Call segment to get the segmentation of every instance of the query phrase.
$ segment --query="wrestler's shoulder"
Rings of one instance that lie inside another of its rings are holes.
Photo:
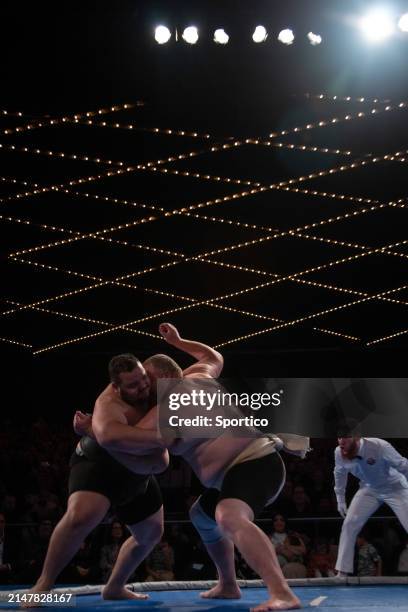
[[[103,390],[97,398],[95,404],[95,408],[102,409],[108,407],[116,406],[120,407],[123,406],[123,402],[111,384]]]

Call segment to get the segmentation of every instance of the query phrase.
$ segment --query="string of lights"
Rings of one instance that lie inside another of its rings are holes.
[[[148,251],[164,254],[181,259],[185,262],[189,259],[182,253],[159,248],[144,244],[134,244],[127,241],[118,241],[104,236],[96,235],[90,237],[112,243]],[[53,231],[82,236],[80,232],[63,228],[41,224],[34,223],[30,220],[0,215],[0,220],[21,224],[30,225]],[[290,235],[299,238],[315,240],[330,244],[345,246],[362,250],[371,249],[366,245],[361,245],[300,233],[290,232]],[[230,264],[225,264],[225,262],[217,262],[197,256],[197,260],[206,263],[210,263],[226,267],[237,270],[279,278],[278,274],[271,273],[267,271]],[[309,284],[334,291],[347,291],[356,295],[365,295],[362,291],[348,290],[331,285],[309,281]],[[391,251],[384,251],[384,255],[391,255],[406,258],[408,258],[408,254]],[[180,260],[163,264],[164,269],[165,268],[182,263]],[[152,267],[139,271],[138,275],[153,271]],[[402,303],[399,301],[393,301],[396,303]],[[89,277],[93,280],[96,277]],[[271,232],[274,229],[269,228]]]
[[[104,115],[109,113],[127,110],[140,106],[144,106],[143,101],[138,101],[131,104],[122,104],[77,114],[60,117],[54,117],[50,118],[46,117],[37,120],[33,120],[26,124],[2,130],[1,134],[9,135],[46,127],[55,126],[85,118],[100,115]],[[17,115],[24,118],[24,114],[20,113]],[[11,114],[6,112],[2,114]]]
[[[365,296],[370,295],[365,292],[360,290],[341,287],[325,283],[298,278],[294,278],[290,281],[322,289],[326,289],[331,291],[360,296]],[[281,278],[281,276],[271,272],[254,268],[250,268],[243,266],[216,261],[206,258],[203,262],[208,263],[227,268],[274,278]],[[396,304],[404,305],[408,306],[408,302],[406,301],[384,297],[378,299]]]
[[[125,199],[115,198],[99,194],[93,194],[74,191],[67,189],[61,189],[55,186],[51,190],[82,198],[89,198],[104,201],[115,204],[131,206],[133,207],[157,211],[165,213],[166,209],[155,204],[148,204]],[[0,181],[8,183],[19,184],[33,188],[38,188],[39,184],[19,180],[9,177],[0,177]]]
[[[207,133],[192,132],[187,130],[139,126],[135,124],[128,124],[101,122],[97,122],[92,120],[82,121],[76,120],[73,123],[98,127],[105,127],[126,130],[141,131],[156,134],[179,136],[192,138],[211,139],[220,139],[220,136],[211,135]],[[349,150],[329,149],[329,148],[278,142],[268,141],[252,138],[241,139],[233,136],[225,137],[240,142],[240,144],[252,144],[299,150],[310,152],[314,152],[336,154],[349,156],[353,153]]]
[[[54,316],[78,321],[106,327],[111,327],[113,324],[97,319],[86,317],[82,315],[52,310],[34,306],[29,309],[41,313],[54,315]],[[125,331],[152,337],[161,340],[163,340],[162,336],[123,325],[121,329]],[[11,300],[3,300],[6,302],[15,306],[25,306],[22,303]]]
[[[383,104],[387,104],[392,103],[390,99],[383,100],[376,98],[373,99],[365,97],[340,96],[336,95],[331,95],[323,93],[317,94],[305,93],[304,96],[309,99],[313,99],[327,101],[349,102],[358,103]]]
[[[156,253],[180,257],[184,257],[183,254],[172,251],[158,247],[152,247],[148,245],[141,244],[137,244],[122,240],[117,240],[101,235],[91,235],[90,238],[101,240],[117,245],[129,247],[142,250],[151,251]],[[48,225],[48,224],[31,222],[31,220],[8,216],[0,215],[0,220],[13,223],[25,225],[56,232],[77,236],[82,236],[81,232],[62,227]]]
[[[200,257],[206,257],[215,254],[223,253],[247,246],[252,246],[266,241],[283,237],[291,236],[295,233],[319,227],[343,220],[359,216],[382,209],[387,208],[389,204],[379,204],[340,215],[321,220],[317,222],[307,224],[303,226],[280,231],[253,239],[225,247],[206,253],[200,255]],[[157,218],[158,217],[149,217],[122,224],[83,234],[79,233],[73,237],[60,240],[38,246],[20,250],[9,254],[9,257],[14,257],[42,251],[46,249],[69,244],[77,241],[104,235],[121,230],[130,228]]]
[[[14,345],[19,346],[30,349],[32,348],[32,345],[17,341],[13,339],[2,337],[0,337],[0,341],[5,343]]]
[[[237,337],[218,344],[213,348],[220,348],[258,336],[302,323],[343,309],[375,299],[381,296],[388,295],[392,293],[406,289],[408,285],[406,285],[382,292],[341,305],[326,309],[312,314],[297,318],[287,322]]]
[[[330,99],[334,101],[340,101],[369,102],[374,104],[383,103],[388,105],[384,108],[375,107],[367,111],[359,111],[358,113],[348,114],[338,117],[332,117],[328,119],[323,119],[317,122],[309,123],[302,126],[298,126],[277,132],[273,132],[269,134],[269,138],[275,138],[280,135],[285,136],[291,133],[298,133],[304,131],[321,127],[326,127],[340,122],[365,118],[383,113],[405,108],[408,102],[404,101],[390,105],[388,101],[381,101],[376,98],[372,101],[365,98],[358,98],[331,96],[327,96],[320,94],[313,96],[306,94],[306,97],[315,97],[316,99],[325,100]],[[196,132],[181,130],[176,130],[161,128],[141,128],[132,124],[127,124],[87,121],[87,125],[98,125],[101,127],[107,127],[132,130],[137,129],[141,129],[155,133],[188,136],[197,138],[211,138],[211,134],[200,134]],[[80,123],[79,118],[73,122]]]
[[[242,311],[218,304],[206,303],[205,305],[222,309],[231,312],[235,312],[260,319],[276,321],[283,321],[279,319],[246,311]],[[169,296],[176,299],[180,299],[197,304],[199,300],[184,296],[180,296],[159,290],[151,289],[139,288],[146,292]],[[63,346],[79,341],[83,338],[88,339],[102,334],[98,332],[95,334],[88,334],[87,336],[76,339],[71,339],[50,347],[45,347],[34,354]],[[312,328],[317,331],[354,341],[359,341],[359,338],[323,328]],[[166,314],[170,314],[170,311],[166,311],[165,313],[161,312],[139,320],[132,322],[132,325],[164,316]],[[90,319],[79,316],[71,315],[66,315],[66,313],[53,313],[63,316],[68,316],[71,318],[77,318],[83,321],[90,322]],[[130,323],[126,323],[121,326],[114,326],[107,324],[114,331],[121,329],[128,329]],[[39,267],[61,271],[60,269],[42,264],[39,264]],[[73,273],[70,271],[64,271],[70,274],[85,276],[80,273]],[[172,309],[171,313],[182,310],[183,308]],[[154,337],[159,337],[152,334],[144,334]],[[32,309],[38,309],[38,307],[33,306]],[[46,312],[45,308],[40,310]],[[100,324],[106,324],[99,321]],[[24,309],[26,305],[21,307]],[[136,286],[130,286],[136,288]]]
[[[265,190],[281,188],[298,182],[328,175],[349,169],[365,165],[368,163],[374,163],[396,157],[400,158],[401,152],[392,155],[387,154],[381,157],[376,157],[369,160],[363,160],[346,165],[321,171],[304,176],[299,177],[268,186],[263,186],[229,196],[226,196],[180,209],[171,211],[164,213],[164,216],[170,216],[181,212],[183,213],[192,209],[192,207],[198,208],[232,200],[254,194]],[[158,171],[166,173],[171,172],[190,176],[190,173],[173,170],[166,168],[147,167],[143,166],[144,169],[156,172]],[[136,224],[150,222],[155,220],[160,217],[153,217],[143,218],[132,223]],[[52,243],[49,245],[42,245],[42,247],[36,247],[37,251],[50,246],[57,246],[64,241],[59,241],[59,243]],[[198,175],[199,177],[208,180],[215,180],[209,175]],[[236,179],[221,179],[221,177],[214,177],[218,180],[225,180],[229,182]],[[130,226],[128,223],[119,228],[122,229]],[[78,240],[81,238],[77,237],[70,240]],[[198,174],[193,172],[192,177]],[[110,230],[103,230],[105,233]]]
[[[53,271],[88,280],[96,281],[102,285],[106,284],[105,280],[100,276],[82,273],[32,261],[19,258],[15,258],[16,262],[32,265],[42,269]],[[146,288],[116,280],[110,280],[108,283],[114,286],[124,287],[135,290],[140,290],[147,293],[164,296],[183,301],[196,302],[196,299],[183,296],[161,290]],[[293,281],[301,284],[319,288],[329,289],[347,294],[366,297],[367,293],[360,291],[345,288],[341,288],[305,279],[297,279],[293,279]],[[204,305],[247,316],[276,321],[281,319],[262,316],[255,313],[211,303]],[[207,259],[202,262],[220,265],[229,268],[242,270],[257,273],[258,271],[220,262],[216,262]],[[408,304],[400,300],[394,299],[387,297],[379,297],[380,300],[406,305]],[[48,298],[44,301],[34,303],[37,305],[41,303],[49,303],[61,299],[65,296],[56,296],[53,298]],[[0,314],[11,314],[25,309],[25,305],[20,308],[8,310]],[[79,290],[75,293],[80,293],[96,288],[96,284]],[[270,277],[280,278],[279,276],[269,272]],[[333,330],[319,329],[317,330],[329,333]],[[336,332],[338,336],[342,334]],[[69,292],[70,296],[74,293]]]
[[[366,346],[371,346],[382,342],[387,341],[408,333],[408,329],[405,329],[376,339],[366,343]]]
[[[335,265],[351,261],[373,254],[381,253],[386,249],[408,243],[408,240],[396,243],[387,245],[361,253],[294,273],[253,286],[207,300],[203,300],[186,306],[168,310],[164,313],[161,313],[137,320],[138,323],[150,320],[152,316],[162,316],[211,302],[217,302],[221,301],[242,295],[288,280],[300,277],[310,273],[329,268]],[[103,281],[103,282],[63,294],[59,297],[63,298],[78,293],[101,286],[109,284],[112,281]],[[369,296],[357,299],[349,304],[352,305],[373,299],[378,296]],[[77,342],[83,339],[88,339],[96,336],[87,334],[89,335],[66,341],[68,343]],[[323,311],[323,314],[344,308],[345,304]],[[125,275],[114,280],[119,280],[127,279],[135,275],[135,273]],[[396,289],[378,293],[378,295],[388,295],[398,290]],[[47,303],[50,299],[44,300],[31,304],[35,306]],[[60,343],[42,350],[48,350],[65,345]],[[97,335],[103,334],[116,329],[111,327],[111,330],[104,330],[95,334]],[[2,313],[3,315],[18,311],[18,309],[14,309]],[[295,321],[300,322],[309,319],[310,315],[304,318]],[[129,323],[131,325],[135,323],[134,321]],[[245,338],[239,337],[240,340]]]
[[[358,304],[372,300],[384,295],[388,295],[407,288],[408,285],[389,290],[337,306],[314,313],[261,330],[237,337],[216,345],[215,348],[219,348],[241,341],[273,331],[296,325],[324,315],[351,307]],[[226,296],[221,296],[207,300],[198,301],[193,304],[153,315],[127,323],[133,325],[164,316],[185,310],[212,302],[227,299],[243,293],[248,292],[260,287],[258,286],[235,292]],[[114,327],[83,336],[69,339],[34,351],[34,355],[44,352],[52,350],[110,333],[121,327],[115,325]]]
[[[50,314],[55,316],[106,327],[113,327],[112,323],[92,318],[77,314],[69,313],[47,309],[36,306],[31,306],[30,310],[46,314]],[[211,308],[243,315],[247,317],[277,322],[284,322],[282,319],[229,307],[219,304],[207,304]],[[149,293],[164,295],[170,298],[194,303],[199,300],[186,296],[182,296],[159,290],[133,286],[131,287]],[[339,337],[352,341],[359,342],[359,338],[323,328],[313,327],[314,331]],[[162,340],[161,336],[142,331],[134,328],[128,324],[123,324],[122,330],[138,334],[139,333]],[[24,304],[11,300],[3,300],[14,306],[25,306]],[[59,268],[53,268],[55,271],[68,273],[66,271]]]
[[[155,167],[157,166],[140,165],[137,169],[147,171],[178,175],[205,180],[228,183],[249,185],[253,185],[255,188],[251,193],[258,193],[261,191],[271,190],[305,181],[323,177],[372,164],[387,161],[396,161],[404,163],[407,161],[406,155],[408,151],[397,151],[397,152],[374,157],[368,157],[364,159],[356,160],[350,163],[314,172],[307,175],[289,179],[268,185],[262,185],[261,183],[247,180],[216,176],[207,174],[201,174],[197,172],[184,171],[171,168]]]
[[[114,128],[124,130],[130,130],[146,132],[155,134],[175,136],[179,136],[202,139],[212,139],[217,137],[210,134],[180,129],[176,129],[153,127],[141,126],[137,124],[129,123],[110,123],[105,121],[101,122],[92,120],[91,119],[84,121],[78,119],[70,122],[85,125],[107,128]]]
[[[321,120],[317,122],[309,123],[284,130],[270,133],[268,137],[273,138],[281,136],[285,136],[289,134],[302,132],[317,128],[329,126],[351,120],[367,118],[371,116],[375,116],[383,113],[405,108],[407,107],[407,102],[403,101],[395,104],[389,104],[383,108],[374,107],[368,111],[360,111],[357,113],[352,113],[337,117],[333,117],[326,120]]]
[[[289,133],[295,133],[320,127],[323,127],[343,121],[354,119],[363,118],[369,115],[375,115],[379,113],[404,108],[406,107],[406,102],[401,102],[396,105],[389,105],[382,109],[373,108],[369,113],[360,112],[355,115],[347,115],[342,118],[334,117],[328,120],[323,120],[313,123],[309,123],[304,126],[299,126],[279,132],[270,133],[270,138],[275,138],[281,135],[286,135]],[[113,176],[113,173],[107,172],[106,174],[77,180],[79,182],[70,182],[69,185],[98,180],[107,176]],[[182,159],[178,156],[172,156],[166,160],[156,160],[156,162],[147,162],[147,166],[152,165],[156,166],[162,163],[166,163]],[[223,147],[228,148],[231,146],[241,146],[240,141],[235,140],[234,143],[224,143]],[[26,197],[37,194],[35,192],[27,193],[18,195],[13,197]],[[184,154],[188,157],[196,156],[199,152],[191,152],[188,154]],[[91,161],[86,155],[82,161]],[[58,155],[54,152],[48,152],[47,155]],[[126,171],[133,171],[129,166]],[[82,156],[78,156],[71,159],[78,159]],[[113,160],[109,160],[105,163],[108,163]],[[116,174],[121,174],[121,172],[116,172]],[[219,149],[210,148],[215,150]]]
[[[161,269],[166,268],[193,260],[199,261],[203,263],[208,263],[227,268],[275,278],[280,278],[279,274],[273,273],[263,270],[211,260],[207,257],[194,256],[188,257],[182,253],[158,248],[147,245],[137,244],[133,245],[123,241],[116,241],[120,244],[125,244],[139,249],[156,252],[173,256],[179,259],[159,265],[156,269]],[[319,283],[315,281],[294,279],[294,282],[299,282],[316,287],[338,292],[343,292],[361,296],[367,294],[357,290],[347,289],[324,283]],[[0,216],[1,219],[18,223],[23,223],[28,225],[32,225],[31,221],[7,217]],[[72,273],[84,278],[94,280],[103,281],[104,279],[90,275],[85,275],[77,273]],[[41,227],[45,227],[59,231],[71,233],[78,233],[71,230],[46,226],[42,223]],[[138,276],[155,270],[151,267],[134,273]],[[406,302],[384,298],[387,301],[391,301],[395,303],[406,304]],[[112,284],[129,287],[130,286],[122,283],[116,283],[112,281]],[[408,257],[408,255],[397,253],[398,256]],[[393,251],[387,251],[383,254],[393,254]],[[103,240],[107,239],[101,235],[97,237]],[[305,237],[304,235],[296,234],[297,237]],[[47,269],[57,270],[54,266]],[[10,257],[16,258],[15,255]]]

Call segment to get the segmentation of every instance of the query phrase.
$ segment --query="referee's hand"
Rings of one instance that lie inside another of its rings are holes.
[[[341,518],[346,518],[347,510],[347,506],[345,502],[339,502],[337,507],[339,514],[343,517]]]

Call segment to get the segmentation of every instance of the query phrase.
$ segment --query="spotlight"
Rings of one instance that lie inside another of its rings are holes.
[[[185,28],[183,32],[182,37],[185,42],[189,44],[196,44],[198,40],[199,37],[197,28],[195,26],[191,26],[186,28]]]
[[[322,40],[322,39],[321,35],[315,34],[313,32],[309,32],[307,35],[309,41],[312,46],[315,46],[321,44]]]
[[[408,32],[408,13],[402,15],[398,22],[398,26],[400,30],[404,32]]]
[[[377,9],[368,14],[361,20],[360,25],[363,32],[368,39],[374,41],[380,41],[386,39],[393,33],[394,25],[391,16],[385,10]]]
[[[291,45],[294,41],[295,37],[293,31],[290,29],[285,29],[280,32],[278,36],[278,40],[282,43],[287,45]]]
[[[155,30],[155,39],[158,44],[163,44],[167,43],[170,39],[171,37],[171,33],[169,29],[165,26],[157,26]]]
[[[268,35],[266,30],[264,26],[257,26],[254,31],[252,37],[253,41],[256,43],[261,43],[265,41]]]
[[[224,29],[216,29],[214,33],[214,42],[218,44],[224,45],[228,43],[229,39],[229,35],[226,33]]]

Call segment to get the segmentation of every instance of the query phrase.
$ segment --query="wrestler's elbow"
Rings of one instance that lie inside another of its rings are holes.
[[[95,425],[93,426],[95,437],[99,445],[103,447],[108,449],[116,446],[118,439],[113,428],[109,427],[106,425]]]
[[[159,474],[166,470],[169,465],[169,453],[165,448],[164,450],[158,451],[152,466],[152,474]]]

